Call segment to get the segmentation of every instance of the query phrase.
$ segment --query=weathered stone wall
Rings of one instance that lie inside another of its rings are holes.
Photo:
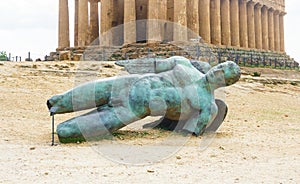
[[[215,64],[229,60],[235,61],[241,65],[256,66],[286,67],[290,68],[299,67],[299,64],[287,55],[283,53],[279,53],[268,51],[264,51],[227,47],[223,47],[211,45],[188,42],[182,42],[178,43],[175,42],[171,43],[139,43],[129,44],[122,47],[110,46],[93,46],[85,47],[69,48],[64,51],[62,50],[52,54],[51,57],[56,60],[73,60],[77,61],[81,60],[92,61],[112,61],[128,59],[133,59],[147,57],[151,57],[166,58],[177,55],[183,56],[192,59],[208,62],[212,64]]]

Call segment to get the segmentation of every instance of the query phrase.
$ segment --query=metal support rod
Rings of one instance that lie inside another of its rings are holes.
[[[52,146],[56,145],[54,143],[54,115],[55,114],[51,113],[52,121],[52,142],[51,146]]]

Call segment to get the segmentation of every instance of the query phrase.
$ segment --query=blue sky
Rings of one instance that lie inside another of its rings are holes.
[[[12,0],[2,1],[1,3],[0,20],[0,49],[12,53],[12,56],[22,56],[22,58],[27,57],[27,53],[30,51],[33,58],[35,59],[39,57],[43,59],[45,55],[49,55],[50,52],[56,50],[58,39],[57,31],[58,27],[58,0]],[[286,51],[290,56],[295,58],[300,63],[300,13],[299,9],[300,5],[300,0],[286,0],[286,8],[287,14],[285,18],[285,29]],[[70,1],[70,18],[73,14],[73,0]],[[70,19],[71,26],[74,19]],[[70,31],[73,32],[73,28],[71,27]]]

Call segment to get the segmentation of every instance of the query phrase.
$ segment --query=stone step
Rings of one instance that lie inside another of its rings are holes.
[[[257,63],[264,65],[290,66],[293,67],[299,65],[285,53],[269,52],[264,51],[235,48],[218,47],[204,43],[184,42],[176,43],[172,42],[170,43],[140,43],[130,44],[123,46],[91,46],[83,48],[69,48],[69,51],[60,51],[59,58],[64,60],[69,58],[79,60],[84,60],[99,61],[110,60],[112,61],[128,59],[134,59],[144,57],[154,57],[167,58],[176,55],[180,55],[192,59],[199,59],[206,62],[215,63],[223,62],[227,60],[232,60],[241,64],[249,64],[254,65]]]

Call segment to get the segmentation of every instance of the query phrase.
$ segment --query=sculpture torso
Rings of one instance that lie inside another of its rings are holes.
[[[132,84],[129,90],[129,105],[131,109],[138,117],[143,118],[150,115],[155,116],[164,116],[170,119],[175,120],[186,119],[190,118],[191,114],[195,112],[199,112],[202,108],[215,103],[215,101],[212,92],[209,87],[204,74],[203,74],[193,67],[177,64],[172,71],[163,72],[158,74],[151,74],[143,76]]]

